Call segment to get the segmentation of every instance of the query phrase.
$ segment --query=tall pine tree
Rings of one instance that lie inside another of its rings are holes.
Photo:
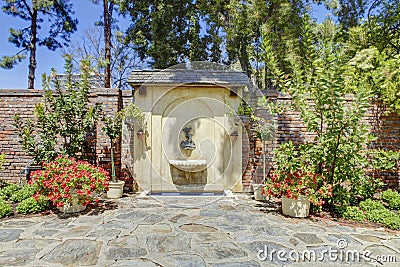
[[[10,34],[9,41],[15,45],[20,50],[12,56],[4,56],[0,61],[0,67],[10,69],[23,60],[29,53],[28,89],[34,89],[35,71],[37,66],[36,53],[38,46],[44,46],[51,50],[55,50],[65,45],[69,42],[70,35],[77,30],[78,20],[73,18],[72,4],[69,3],[69,0],[56,0],[52,1],[44,0],[5,0],[2,10],[7,14],[25,21],[26,25],[18,29],[14,28],[10,28]]]

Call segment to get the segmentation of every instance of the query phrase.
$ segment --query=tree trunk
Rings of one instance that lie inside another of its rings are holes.
[[[34,89],[35,74],[36,66],[37,68],[36,57],[36,52],[37,32],[37,10],[34,6],[32,9],[31,34],[29,47],[30,51],[29,67],[28,82],[28,89]]]
[[[111,86],[111,23],[113,7],[113,3],[112,0],[103,0],[104,31],[105,47],[105,60],[106,64],[104,76],[105,81],[104,82],[104,87],[106,88],[110,88]]]

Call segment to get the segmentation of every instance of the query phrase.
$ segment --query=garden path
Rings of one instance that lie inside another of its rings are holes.
[[[322,266],[341,266],[345,265],[358,266],[399,266],[400,258],[400,232],[389,232],[381,228],[377,229],[347,226],[343,226],[333,221],[315,221],[308,219],[295,219],[282,216],[271,205],[249,199],[247,195],[235,195],[234,198],[200,197],[175,197],[139,198],[132,196],[103,203],[104,209],[94,208],[78,215],[70,216],[59,214],[19,218],[4,219],[0,221],[0,266],[151,266],[242,266]],[[375,261],[380,257],[380,262]]]

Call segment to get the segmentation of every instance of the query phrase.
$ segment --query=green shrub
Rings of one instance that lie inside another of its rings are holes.
[[[0,154],[0,171],[4,170],[3,169],[3,165],[6,161],[5,157],[7,156],[4,154]]]
[[[35,189],[32,186],[28,185],[24,185],[20,190],[14,193],[10,196],[10,200],[15,203],[18,203],[30,197],[35,193]]]
[[[14,184],[11,184],[1,189],[0,190],[0,198],[7,200],[12,195],[19,190],[20,190],[20,187],[18,185]]]
[[[360,202],[359,206],[360,206],[361,209],[367,212],[371,210],[378,210],[385,209],[384,205],[379,201],[374,200],[370,199],[366,199],[365,201]]]
[[[0,200],[0,218],[2,218],[6,216],[8,216],[12,214],[12,210],[10,205],[4,201],[2,200]]]
[[[42,197],[37,200],[35,198],[31,197],[29,197],[21,202],[17,207],[16,209],[18,213],[23,214],[28,214],[37,213],[43,211],[47,209],[49,205],[48,201]]]
[[[355,206],[346,206],[342,208],[341,212],[340,212],[342,217],[346,219],[360,221],[364,221],[366,218],[365,214],[359,208]]]
[[[1,189],[9,185],[11,184],[6,180],[2,178],[0,178],[0,189]]]
[[[378,209],[368,210],[366,213],[367,219],[373,222],[375,222],[380,223],[391,229],[396,230],[400,229],[400,216],[389,210],[385,208],[383,209]]]
[[[400,195],[398,192],[390,190],[383,191],[381,195],[381,199],[382,199],[388,204],[390,209],[400,210]]]

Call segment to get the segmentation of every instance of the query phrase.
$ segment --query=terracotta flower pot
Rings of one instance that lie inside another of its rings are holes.
[[[303,196],[300,196],[296,199],[287,198],[286,196],[282,196],[281,201],[282,199],[282,213],[287,216],[301,218],[308,217],[309,215],[310,206],[310,202],[307,197]]]

